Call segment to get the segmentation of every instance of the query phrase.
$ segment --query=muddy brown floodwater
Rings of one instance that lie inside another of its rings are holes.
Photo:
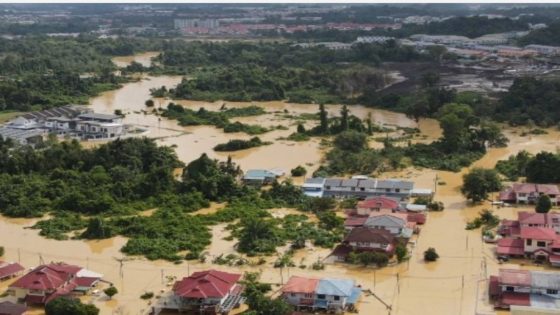
[[[391,314],[411,315],[422,314],[438,315],[461,314],[492,314],[492,310],[484,298],[486,288],[483,281],[487,275],[496,273],[500,266],[515,268],[538,268],[511,264],[499,265],[494,258],[492,245],[483,244],[479,231],[465,231],[464,226],[485,206],[468,206],[459,191],[462,175],[467,169],[457,173],[410,168],[382,175],[388,177],[410,178],[415,181],[418,187],[437,188],[436,199],[445,203],[445,212],[431,213],[418,238],[409,262],[379,270],[337,264],[329,265],[322,271],[294,268],[284,271],[284,281],[291,275],[319,277],[345,277],[354,279],[366,289],[371,289],[381,299],[392,306]],[[262,280],[279,284],[282,278],[279,270],[272,267],[270,257],[267,264],[256,266],[228,267],[195,262],[183,263],[179,265],[163,261],[151,261],[138,257],[126,257],[121,268],[118,259],[124,258],[119,249],[128,241],[123,236],[101,241],[48,240],[38,235],[38,231],[24,228],[33,225],[34,220],[0,218],[0,242],[6,249],[5,261],[19,261],[29,269],[43,262],[60,261],[81,265],[101,273],[118,288],[119,292],[111,302],[102,297],[86,296],[83,301],[93,303],[101,309],[101,314],[145,314],[153,301],[142,301],[139,296],[149,290],[157,294],[170,289],[167,276],[183,277],[195,271],[213,268],[236,272],[263,271]],[[142,81],[127,84],[119,90],[107,92],[91,100],[91,106],[95,111],[109,113],[119,108],[126,113],[125,123],[146,126],[150,131],[148,136],[165,145],[174,145],[180,159],[187,163],[206,151],[211,157],[224,159],[227,155],[214,153],[212,147],[233,138],[249,138],[244,134],[226,134],[210,126],[181,127],[174,121],[143,113],[145,100],[150,98],[149,89],[162,86],[172,87],[182,79],[175,76],[145,77]],[[317,112],[317,105],[291,104],[280,102],[254,103],[263,107],[270,113],[262,116],[239,118],[241,122],[268,125],[286,125],[290,130],[276,130],[260,136],[265,140],[274,141],[274,144],[232,154],[233,159],[244,169],[277,167],[288,171],[299,164],[314,170],[323,156],[318,140],[300,143],[273,140],[288,135],[296,129],[293,120],[282,118],[273,112],[287,111],[292,114]],[[541,150],[556,151],[560,133],[551,129],[547,135],[521,137],[518,130],[505,130],[511,141],[507,148],[493,149],[473,166],[492,167],[497,161],[524,149],[534,153]],[[352,105],[351,113],[363,118],[370,113],[377,124],[419,128],[427,141],[439,138],[441,131],[434,120],[421,120],[418,125],[402,114]],[[223,224],[213,227],[213,243],[207,250],[211,256],[233,252],[234,241],[225,240],[229,233]],[[327,256],[329,250],[309,247],[295,253],[294,263],[308,265]],[[366,315],[387,313],[386,307],[372,296],[362,296],[358,314]],[[429,247],[435,247],[442,258],[435,263],[425,264],[422,259],[422,252]],[[188,108],[205,107],[215,111],[222,103],[178,101]],[[495,211],[502,217],[513,218],[522,208],[503,208]],[[201,213],[212,213],[224,204],[212,204],[209,208],[200,210]],[[290,213],[290,209],[273,209],[273,215],[280,216]],[[137,58],[117,58],[119,62],[142,61]],[[326,106],[331,114],[339,111],[340,106]],[[252,103],[228,103],[227,106],[247,106]],[[156,106],[166,106],[167,100],[156,100]],[[1,282],[0,291],[4,290],[11,282]],[[149,61],[148,55],[144,54],[140,58]],[[438,181],[445,184],[435,186],[436,176]],[[32,314],[43,314],[38,308]]]

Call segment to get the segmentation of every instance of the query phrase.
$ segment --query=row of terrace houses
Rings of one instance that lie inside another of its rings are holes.
[[[505,269],[500,269],[498,276],[490,276],[489,287],[489,295],[496,308],[512,309],[517,306],[527,307],[533,311],[555,311],[560,313],[560,273],[554,272]]]
[[[360,176],[356,176],[350,179],[336,178],[308,178],[301,187],[305,195],[316,197],[354,198],[363,199],[376,196],[385,196],[393,198],[400,202],[408,200],[408,198],[418,192],[414,190],[414,182],[395,179],[376,179]],[[426,189],[421,189],[419,193],[425,194]],[[431,191],[426,192],[431,196]]]
[[[512,186],[507,188],[500,193],[499,197],[500,201],[510,203],[520,203],[524,204],[535,203],[540,196],[544,195],[548,195],[554,205],[558,205],[558,199],[560,196],[560,191],[557,185],[551,184],[518,183],[514,183]]]
[[[353,311],[361,294],[361,288],[358,287],[353,280],[347,279],[335,279],[331,278],[317,279],[292,276],[281,291],[284,299],[298,310],[303,310],[314,311],[321,310],[341,314],[346,311]]]
[[[552,266],[560,267],[560,226],[560,213],[540,213],[518,212],[518,220],[503,220],[498,228],[498,233],[504,237],[498,241],[496,251],[499,256],[516,257],[526,257],[531,258],[538,262],[549,262]]]
[[[91,109],[81,106],[69,105],[40,111],[27,113],[12,120],[0,127],[0,135],[6,138],[10,138],[19,143],[25,145],[29,144],[32,145],[39,143],[49,134],[54,134],[60,136],[64,136],[75,137],[83,140],[98,139],[114,139],[122,136],[126,134],[126,129],[122,121],[122,117],[117,115],[94,113]]]

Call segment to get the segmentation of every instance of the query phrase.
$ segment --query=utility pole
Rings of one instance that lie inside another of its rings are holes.
[[[399,273],[396,274],[397,280],[397,289],[399,295],[400,293],[400,284],[399,277]]]
[[[164,271],[165,270],[161,269],[161,278],[162,286],[164,283]]]
[[[376,270],[374,270],[373,275],[374,275],[373,279],[374,281],[373,286],[374,290],[376,286]]]
[[[41,253],[37,254],[39,255],[39,265],[44,265],[44,260]]]

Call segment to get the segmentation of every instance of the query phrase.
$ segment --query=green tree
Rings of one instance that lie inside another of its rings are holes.
[[[300,133],[305,133],[306,131],[306,130],[303,124],[301,124],[301,123],[297,125],[297,132]]]
[[[109,299],[113,299],[111,298],[118,293],[117,287],[111,286],[107,288],[103,291],[109,298]]]
[[[154,105],[154,101],[151,99],[149,99],[145,101],[145,106],[149,107],[153,107]]]
[[[250,310],[245,314],[256,315],[288,315],[293,311],[292,307],[285,301],[281,298],[272,299],[264,294],[272,289],[271,288],[270,284],[260,283],[258,280],[261,274],[257,273],[249,273],[251,272],[245,274],[244,278],[242,282],[245,287],[243,294],[246,298],[246,302]]]
[[[424,259],[425,261],[430,262],[436,261],[439,257],[438,253],[436,252],[435,248],[429,247],[424,253]]]
[[[468,173],[463,176],[463,184],[461,188],[461,191],[466,198],[476,202],[482,201],[488,197],[488,193],[498,191],[501,189],[501,182],[497,173],[495,170],[491,169],[474,168]]]
[[[407,257],[408,253],[406,246],[402,244],[398,244],[395,250],[395,251],[397,257],[397,261],[400,262],[404,261]]]
[[[341,133],[336,136],[334,140],[334,144],[336,148],[344,151],[357,152],[367,148],[367,138],[366,134],[352,130],[348,130]]]
[[[99,315],[99,310],[94,305],[88,304],[82,304],[80,300],[76,298],[63,297],[59,297],[54,299],[45,305],[45,314],[48,315]]]
[[[349,111],[346,105],[343,105],[343,106],[340,113],[341,113],[341,128],[339,128],[343,131],[344,131],[348,130],[349,122]]]
[[[548,213],[552,207],[552,203],[550,197],[547,195],[540,195],[538,199],[536,204],[535,211],[538,213]]]
[[[114,235],[110,226],[104,222],[103,218],[97,217],[89,219],[87,229],[82,233],[82,237],[89,239],[103,239],[112,237]]]
[[[291,170],[291,175],[295,177],[299,176],[303,176],[306,175],[307,171],[303,166],[297,166],[297,167]]]
[[[320,104],[319,107],[320,127],[320,131],[322,134],[326,134],[328,131],[328,114],[325,108],[324,104]]]

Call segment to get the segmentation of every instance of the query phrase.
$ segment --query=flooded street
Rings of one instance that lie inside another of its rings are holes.
[[[370,289],[381,299],[392,307],[390,314],[406,315],[427,314],[435,315],[492,313],[491,308],[476,297],[485,295],[483,281],[486,275],[495,274],[500,267],[520,268],[512,264],[498,265],[493,253],[493,245],[483,244],[479,230],[465,231],[465,223],[490,205],[474,206],[467,205],[459,190],[466,169],[457,173],[410,168],[401,171],[386,173],[383,177],[408,178],[416,182],[417,187],[437,189],[435,199],[444,203],[445,211],[431,213],[418,238],[409,262],[379,270],[338,264],[326,266],[325,270],[317,271],[295,267],[286,269],[281,277],[280,270],[272,267],[273,256],[264,265],[232,267],[211,265],[211,258],[204,263],[193,262],[178,264],[162,261],[149,261],[143,258],[126,257],[121,264],[119,260],[125,256],[119,250],[128,241],[122,237],[98,241],[58,241],[46,239],[38,235],[38,231],[24,228],[33,225],[34,220],[0,218],[0,242],[6,249],[5,261],[20,261],[25,267],[30,268],[44,262],[59,261],[80,265],[103,274],[105,279],[115,284],[119,291],[112,301],[107,301],[102,297],[86,297],[84,301],[95,303],[101,310],[101,314],[146,314],[153,302],[141,300],[139,296],[146,292],[161,294],[162,290],[169,290],[168,276],[181,278],[193,272],[213,268],[233,272],[262,271],[262,281],[278,284],[289,275],[313,277],[345,277],[354,279],[365,289]],[[177,76],[147,77],[140,81],[126,84],[119,90],[107,92],[91,100],[91,108],[97,112],[110,113],[119,108],[126,114],[125,123],[149,128],[149,137],[156,138],[161,145],[174,145],[180,159],[187,163],[205,153],[214,158],[224,159],[229,155],[245,170],[252,168],[279,168],[287,172],[299,164],[312,171],[318,167],[322,157],[320,138],[305,142],[275,141],[281,137],[286,137],[296,130],[295,119],[282,117],[285,111],[294,116],[318,111],[317,105],[305,104],[289,104],[281,102],[227,103],[228,107],[260,105],[268,112],[264,115],[234,119],[241,122],[268,126],[283,125],[290,129],[272,131],[259,136],[265,141],[274,141],[271,145],[230,153],[218,153],[211,150],[215,145],[233,139],[247,139],[252,136],[244,134],[227,134],[211,126],[183,127],[172,121],[141,111],[148,110],[143,103],[150,98],[150,89],[163,86],[174,87],[182,78]],[[521,137],[520,132],[507,129],[506,134],[511,140],[507,148],[492,149],[472,166],[493,167],[496,162],[523,149],[535,153],[542,150],[557,151],[560,132],[551,129],[547,135]],[[436,139],[442,134],[435,120],[422,120],[417,124],[403,114],[358,106],[350,106],[351,113],[364,119],[371,113],[374,123],[385,126],[418,127],[428,142]],[[213,226],[213,244],[206,249],[211,257],[234,252],[234,241],[224,240],[230,234],[225,228],[226,224]],[[309,266],[318,259],[326,258],[330,250],[307,248],[296,252],[294,259],[296,265],[304,264]],[[387,308],[372,296],[364,295],[358,307],[361,315],[386,314]],[[194,109],[202,107],[211,110],[218,110],[223,102],[212,103],[188,101],[176,101],[181,105]],[[423,262],[423,251],[434,246],[441,257],[437,262],[427,264]],[[495,211],[501,218],[514,218],[522,208],[503,208]],[[212,213],[225,205],[213,203],[210,207],[195,213]],[[338,114],[341,105],[325,106],[330,114]],[[292,213],[287,209],[274,209],[273,215],[280,216]],[[120,57],[115,59],[121,66],[133,60]],[[155,107],[166,106],[168,101],[158,99]],[[135,61],[143,62],[151,58],[144,54]],[[1,282],[0,293],[10,283]]]

